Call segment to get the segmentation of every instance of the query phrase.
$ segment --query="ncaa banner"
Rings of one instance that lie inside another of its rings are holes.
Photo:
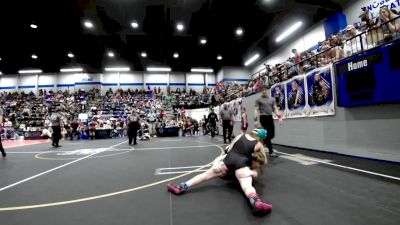
[[[305,83],[305,77],[304,75],[300,75],[293,78],[287,81],[286,82],[286,92],[287,110],[286,117],[289,118],[293,118],[306,117],[307,115],[307,107],[306,109],[308,99],[306,98],[307,94],[307,92]]]
[[[273,85],[270,90],[271,91],[270,96],[274,99],[275,103],[276,106],[279,112],[286,116],[287,116],[286,113],[287,104],[285,96],[285,83],[279,83],[274,85]],[[276,119],[278,119],[278,117],[274,114],[273,113],[273,118]]]
[[[307,109],[308,107],[307,114],[310,117],[335,115],[335,102],[333,88],[334,90],[333,66],[328,66],[326,67],[320,68],[312,71],[306,75],[307,86],[308,94]]]

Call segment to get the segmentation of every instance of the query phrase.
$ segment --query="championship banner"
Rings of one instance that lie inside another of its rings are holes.
[[[333,84],[334,80],[332,74],[332,66],[328,66],[326,67],[314,70],[306,75],[308,94],[308,109],[307,115],[311,117],[320,116],[326,116],[335,114],[335,105],[333,89]]]
[[[292,78],[285,83],[286,85],[287,112],[286,114],[287,118],[291,118],[306,117],[307,115],[306,107],[307,105],[307,100],[306,95],[307,95],[305,83],[305,77],[306,76],[303,75]]]
[[[270,96],[274,99],[275,103],[276,106],[279,112],[286,116],[286,107],[285,88],[285,83],[278,83],[280,84],[276,84],[271,87],[271,92]],[[273,116],[274,119],[278,119],[278,118],[274,113]]]

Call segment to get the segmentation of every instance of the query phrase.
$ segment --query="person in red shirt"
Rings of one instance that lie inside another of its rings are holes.
[[[183,134],[185,137],[188,132],[190,136],[191,134],[191,128],[192,124],[191,124],[190,120],[186,120],[183,126],[184,130],[183,129]]]
[[[161,108],[160,114],[160,118],[163,119],[166,114],[166,112],[162,109]]]
[[[183,106],[180,111],[180,115],[181,119],[185,119],[186,117],[186,111]]]

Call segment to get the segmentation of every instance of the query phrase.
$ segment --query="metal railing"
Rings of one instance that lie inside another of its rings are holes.
[[[308,57],[302,60],[298,63],[294,65],[288,61],[283,63],[280,67],[273,69],[266,67],[251,75],[249,82],[245,86],[246,90],[241,89],[241,90],[230,93],[224,97],[224,101],[230,101],[240,97],[245,97],[260,92],[261,85],[266,85],[271,86],[275,84],[289,79],[294,76],[306,73],[316,68],[335,63],[366,51],[392,42],[400,38],[400,16],[367,29],[365,31],[361,32],[357,30],[347,31],[352,37],[345,40],[340,40],[342,34],[334,35],[338,40],[333,45],[326,49],[322,49],[319,53]]]

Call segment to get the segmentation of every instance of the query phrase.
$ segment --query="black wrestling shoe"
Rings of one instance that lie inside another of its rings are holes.
[[[269,157],[274,158],[278,158],[278,155],[274,152],[270,153],[269,152]]]
[[[3,154],[2,152],[2,157],[5,158],[7,154],[4,152]]]

